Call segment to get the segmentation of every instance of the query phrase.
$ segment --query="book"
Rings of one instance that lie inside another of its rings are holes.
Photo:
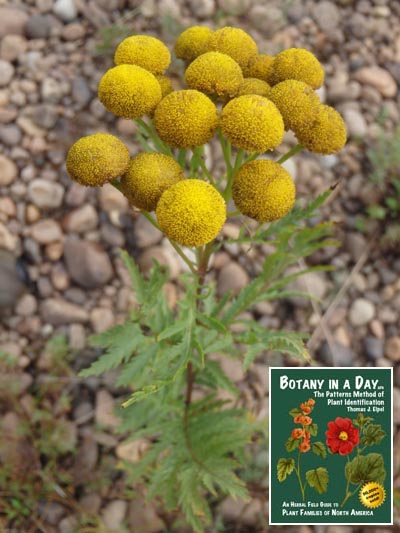
[[[269,369],[270,393],[269,418],[270,422],[269,479],[269,520],[271,525],[294,524],[393,525],[392,497],[393,487],[393,455],[392,420],[393,368],[361,368],[277,367]]]

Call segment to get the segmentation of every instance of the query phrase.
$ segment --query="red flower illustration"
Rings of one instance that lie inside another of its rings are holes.
[[[325,432],[327,438],[326,443],[332,453],[338,453],[343,456],[351,453],[353,449],[359,442],[359,430],[353,426],[352,421],[348,418],[337,417],[335,421],[328,422],[328,431]]]

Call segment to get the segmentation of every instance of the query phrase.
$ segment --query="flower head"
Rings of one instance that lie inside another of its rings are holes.
[[[303,404],[302,403],[300,407],[303,413],[303,414],[307,415],[311,413],[312,409],[310,406]]]
[[[114,59],[115,65],[128,64],[136,65],[145,69],[154,74],[163,74],[170,64],[171,58],[169,50],[162,41],[154,37],[145,35],[134,35],[123,40],[118,46],[115,53]]]
[[[275,105],[271,101],[264,97],[257,95],[245,95],[232,99],[223,109],[221,115],[221,128],[223,133],[230,141],[235,146],[251,152],[261,153],[274,148],[282,142],[284,131],[283,119]]]
[[[110,69],[104,74],[99,83],[98,92],[99,99],[103,104],[107,110],[113,113],[118,117],[135,119],[147,114],[151,114],[161,99],[161,90],[160,85],[154,75],[141,67],[134,65],[127,65],[123,64]]]
[[[200,246],[211,241],[217,236],[226,220],[226,208],[224,200],[220,193],[212,186],[206,182],[196,179],[185,179],[168,188],[162,195],[157,205],[156,214],[159,225],[168,238],[184,246]]]
[[[302,81],[308,84],[314,89],[320,88],[324,80],[324,72],[322,66],[314,55],[306,49],[300,48],[289,48],[277,54],[274,59],[268,78],[270,83],[273,85],[285,80],[292,79]]]
[[[310,443],[311,442],[307,440],[303,440],[300,444],[299,447],[300,452],[305,453],[309,451],[311,447]]]
[[[258,55],[251,57],[247,66],[243,67],[243,72],[246,77],[250,77],[259,79],[265,81],[269,83],[269,76],[272,63],[275,57],[265,54],[256,54]]]
[[[206,93],[224,97],[231,97],[236,95],[243,80],[242,70],[235,60],[225,54],[218,52],[208,52],[196,58],[188,67],[185,73],[185,78],[189,87]]]
[[[312,120],[315,115],[320,102],[318,95],[314,91],[312,87],[301,81],[295,80],[286,80],[273,86],[269,92],[268,97],[278,108],[283,118],[286,129],[292,129],[295,133],[298,128],[304,127]]]
[[[233,179],[232,196],[236,206],[241,213],[260,222],[269,222],[280,218],[284,216],[292,209],[295,199],[295,185],[289,173],[280,165],[274,162],[266,160],[256,160],[243,165]],[[294,422],[306,425],[302,419],[310,417],[295,417]]]
[[[291,437],[294,439],[300,439],[304,437],[304,430],[299,428],[296,428],[292,430]]]
[[[359,444],[359,429],[354,427],[352,421],[348,418],[337,417],[335,421],[328,422],[328,431],[324,432],[327,438],[326,443],[332,453],[339,453],[339,455],[347,455],[351,453],[354,447]]]
[[[252,94],[268,97],[269,93],[271,89],[267,82],[261,80],[256,78],[248,78],[244,78],[244,79],[239,88],[237,95],[239,96],[243,95]]]
[[[211,139],[215,132],[218,125],[218,114],[216,106],[207,96],[200,92],[195,90],[182,90],[172,92],[163,99],[155,110],[154,121],[156,129],[161,139],[173,147],[182,148],[186,148],[203,145]]]
[[[300,416],[300,421],[298,422],[304,426],[307,426],[312,424],[312,418],[308,416],[302,415],[304,416]]]
[[[172,157],[159,153],[150,153],[142,153],[134,157],[130,162],[127,170],[121,180],[122,191],[128,199],[130,203],[136,207],[149,211],[154,211],[161,196],[165,190],[184,178],[182,168]]]
[[[258,54],[258,50],[256,42],[252,38],[251,36],[241,29],[227,26],[219,29],[213,32],[208,41],[208,51],[217,51],[228,55],[234,59],[242,68],[247,66],[250,60]]]
[[[176,41],[174,49],[176,57],[189,61],[191,61],[200,55],[208,51],[208,42],[213,32],[211,29],[203,26],[192,26],[181,33]]]
[[[126,170],[128,166],[130,158],[129,151],[125,144],[116,137],[110,134],[98,133],[83,137],[73,144],[69,150],[66,159],[66,168],[70,178],[84,186],[100,186],[122,175]]]
[[[162,98],[173,91],[173,88],[171,79],[164,75],[157,75],[155,76],[160,85],[161,90],[162,94]]]
[[[311,121],[296,128],[296,135],[299,143],[312,152],[325,155],[330,154],[335,154],[343,147],[346,142],[347,136],[346,127],[343,119],[339,113],[333,108],[329,106],[320,104],[317,109]]]

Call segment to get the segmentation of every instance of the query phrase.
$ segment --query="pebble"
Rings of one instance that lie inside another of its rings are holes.
[[[313,10],[313,16],[315,20],[319,26],[322,30],[327,31],[331,30],[335,28],[339,25],[341,17],[340,11],[334,3],[329,1],[323,1],[316,4]]]
[[[107,504],[107,506],[103,509],[101,514],[104,525],[107,529],[115,532],[119,532],[123,531],[121,528],[127,512],[128,506],[127,502],[124,500],[114,500]],[[140,531],[143,533],[143,530]]]
[[[86,336],[84,327],[80,324],[71,324],[68,331],[68,336],[69,346],[74,350],[80,350],[84,348],[86,343]]]
[[[349,318],[352,325],[356,327],[362,326],[367,324],[374,318],[375,314],[375,308],[374,304],[370,301],[364,298],[357,298],[352,304],[350,308],[349,314]]]
[[[64,191],[63,187],[60,184],[39,178],[30,182],[28,186],[28,197],[34,205],[41,209],[54,209],[61,206],[63,201]]]
[[[63,89],[60,83],[55,80],[56,79],[50,78],[45,78],[41,85],[40,91],[42,99],[45,102],[56,104],[60,103],[63,96]]]
[[[18,114],[18,110],[14,107],[10,107],[6,108],[2,107],[0,109],[0,124],[7,124],[13,121],[14,121]]]
[[[130,501],[128,515],[128,521],[130,529],[133,532],[140,531],[140,533],[158,533],[165,530],[165,524],[158,516],[152,504],[145,501],[139,497],[136,497]]]
[[[83,323],[88,322],[89,316],[86,310],[80,306],[72,304],[63,299],[50,298],[42,302],[41,307],[41,315],[44,322],[55,326],[74,323]]]
[[[219,295],[223,295],[226,293],[231,291],[236,294],[244,287],[249,283],[249,277],[245,269],[239,264],[235,262],[230,262],[222,267],[218,275],[217,282],[217,287]]]
[[[141,216],[135,221],[134,230],[134,234],[137,246],[141,248],[146,248],[160,242],[162,238],[162,233],[156,228],[143,216]]]
[[[119,419],[114,413],[114,399],[112,395],[105,389],[101,389],[97,391],[96,397],[95,418],[96,424],[102,427],[110,429],[117,427],[119,423]]]
[[[374,361],[383,357],[384,355],[384,344],[382,340],[372,336],[366,336],[363,342],[366,354],[368,358]]]
[[[29,39],[46,39],[50,35],[51,27],[51,22],[50,17],[38,14],[34,14],[28,19],[26,26],[26,34]]]
[[[326,278],[323,273],[315,272],[311,272],[297,278],[295,281],[288,285],[287,289],[289,290],[305,292],[317,300],[322,300],[326,294],[328,289]],[[291,303],[302,308],[306,308],[310,306],[310,300],[300,296],[290,296],[288,299]],[[295,269],[286,274],[294,274],[297,270]]]
[[[127,199],[123,194],[110,184],[105,184],[100,188],[99,193],[99,199],[101,207],[104,211],[108,212],[113,211],[124,212],[129,209],[129,203]]]
[[[85,288],[93,288],[102,286],[109,281],[113,273],[112,265],[108,256],[99,244],[77,239],[67,238],[64,244],[64,256],[67,269],[71,279],[80,285]]]
[[[0,6],[0,39],[7,35],[13,34],[14,35],[23,35],[25,31],[26,25],[29,17],[23,10],[7,6]]]
[[[32,119],[35,125],[41,128],[48,130],[53,128],[56,124],[59,115],[56,106],[52,104],[43,104],[34,107],[32,114]]]
[[[29,294],[24,294],[19,300],[17,304],[15,309],[16,313],[20,316],[32,316],[36,312],[37,308],[37,303],[36,299],[33,295]]]
[[[333,343],[333,355],[330,347],[326,341],[324,341],[321,346],[319,353],[322,362],[330,366],[352,366],[355,359],[356,359],[357,355],[352,349],[341,344],[336,342]]]
[[[0,87],[8,86],[14,76],[15,70],[13,66],[10,62],[3,60],[5,59],[0,59]]]
[[[343,117],[346,123],[349,136],[360,138],[364,138],[368,130],[366,121],[363,115],[359,111],[351,109],[348,109],[344,111]]]
[[[63,236],[60,225],[55,221],[51,219],[42,219],[35,223],[31,228],[31,235],[38,243],[43,244],[48,244],[55,241],[61,240]]]
[[[110,328],[114,325],[114,314],[112,310],[108,308],[95,308],[91,311],[90,318],[91,324],[95,333],[100,333]]]
[[[25,292],[26,287],[19,271],[18,270],[18,264],[16,258],[13,253],[4,248],[1,237],[1,223],[0,225],[0,247],[4,249],[0,249],[0,309],[12,308],[15,304],[20,296]]]
[[[85,35],[85,29],[83,25],[79,23],[71,23],[63,27],[62,36],[63,38],[68,41],[75,41],[81,38]]]
[[[394,386],[393,391],[393,420],[394,424],[400,425],[400,388]]]
[[[190,2],[190,7],[193,14],[197,17],[201,19],[212,17],[215,11],[215,5],[214,0],[195,0]]]
[[[4,187],[10,185],[15,179],[18,173],[18,169],[15,163],[10,159],[4,155],[0,154],[0,187]]]
[[[353,233],[347,233],[345,239],[344,243],[345,249],[350,255],[353,261],[356,262],[361,256],[364,252],[367,245],[366,238],[360,233],[351,232]]]
[[[142,438],[129,442],[125,442],[118,445],[116,449],[116,456],[120,459],[129,462],[133,464],[138,462],[144,453],[149,447],[150,445],[149,441],[143,438]]]
[[[353,74],[353,78],[363,84],[370,85],[378,90],[383,97],[388,98],[392,98],[396,96],[398,88],[396,82],[390,73],[386,70],[377,66],[372,66],[370,67],[364,67],[358,70]]]
[[[85,78],[81,77],[75,77],[72,82],[72,89],[71,93],[74,100],[78,105],[79,109],[82,109],[88,105],[92,98],[92,92],[89,87]]]
[[[53,6],[53,10],[54,14],[60,18],[64,22],[70,22],[77,18],[77,9],[74,0],[56,0]]]
[[[266,39],[271,37],[286,25],[286,19],[282,9],[277,8],[279,7],[269,6],[267,10],[264,5],[255,3],[248,13],[249,18],[254,27],[260,31]]]
[[[99,220],[97,212],[93,206],[89,204],[87,204],[78,208],[69,213],[64,217],[63,224],[65,231],[68,232],[85,233],[95,229],[98,225]]]
[[[1,42],[0,47],[0,58],[6,61],[12,62],[16,60],[23,54],[24,54],[27,48],[27,41],[23,36],[19,35],[12,35],[12,34],[4,37]]]
[[[400,361],[400,337],[391,337],[386,341],[385,346],[385,354],[391,361],[398,362]]]
[[[218,0],[218,4],[221,10],[230,15],[236,16],[240,16],[246,13],[250,8],[252,4],[252,0]]]
[[[0,139],[5,145],[10,146],[15,146],[20,144],[22,137],[22,133],[20,129],[17,125],[13,124],[6,125],[0,126]]]

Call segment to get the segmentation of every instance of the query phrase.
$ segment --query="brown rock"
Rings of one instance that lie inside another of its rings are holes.
[[[393,361],[398,362],[400,361],[400,337],[391,337],[386,341],[385,350],[385,354],[389,359]]]
[[[87,311],[80,306],[68,302],[62,299],[58,299],[50,298],[42,303],[41,308],[41,314],[44,322],[54,325],[58,325],[74,323],[83,323],[88,321],[89,317]]]
[[[91,322],[94,332],[98,333],[102,332],[113,326],[114,320],[114,314],[112,310],[108,308],[95,308],[91,311],[90,318]]]
[[[96,423],[103,427],[110,428],[115,428],[119,423],[119,419],[114,413],[114,399],[110,393],[106,389],[102,389],[97,392],[96,399],[95,417]]]
[[[65,217],[63,223],[65,230],[68,232],[84,233],[93,230],[97,227],[98,223],[98,217],[97,213],[95,209],[92,205],[88,204],[74,210]]]
[[[353,78],[363,84],[370,85],[378,90],[383,97],[388,98],[392,98],[396,96],[398,88],[396,82],[390,73],[386,70],[377,66],[372,66],[370,67],[364,67],[358,70],[354,73]]]
[[[232,291],[236,294],[244,287],[249,283],[249,278],[247,272],[237,263],[231,262],[222,267],[219,273],[217,282],[218,290],[219,294],[223,295],[227,292]]]
[[[67,269],[72,280],[86,288],[94,288],[104,285],[111,278],[113,271],[110,260],[102,248],[97,244],[86,241],[68,238],[64,245],[64,255]]]
[[[9,184],[13,182],[17,175],[18,171],[16,164],[12,160],[1,154],[0,155],[0,187],[8,186]]]
[[[6,35],[12,34],[17,35],[24,35],[25,27],[29,17],[24,11],[15,8],[3,6],[4,7],[0,7],[0,38],[2,38]]]
[[[161,519],[159,518],[153,505],[139,498],[136,498],[130,502],[128,517],[128,522],[132,532],[135,531],[139,531],[142,533],[158,533],[161,531],[165,530],[165,525]]]
[[[55,221],[51,219],[42,219],[33,225],[31,229],[32,236],[38,243],[43,244],[48,244],[55,241],[61,240],[62,236],[62,232],[59,224]]]

